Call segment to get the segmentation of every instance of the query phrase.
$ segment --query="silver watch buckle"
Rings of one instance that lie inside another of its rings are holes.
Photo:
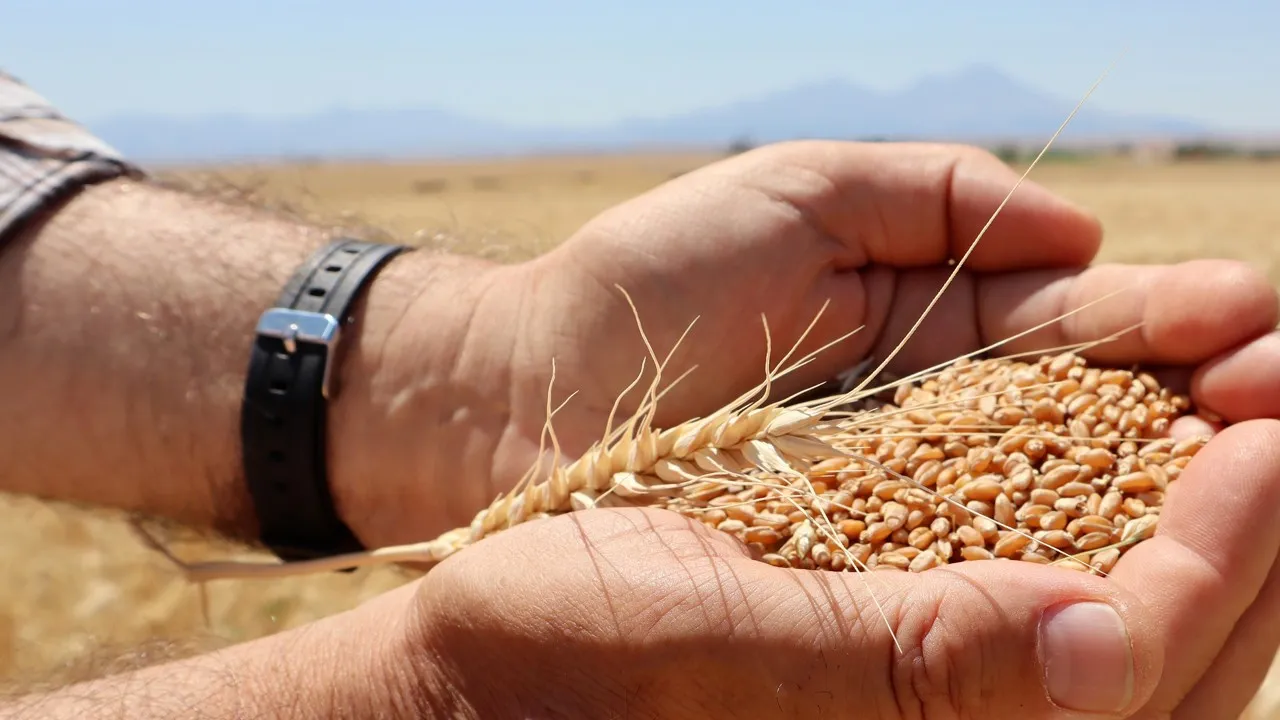
[[[325,363],[321,388],[323,397],[327,400],[329,396],[330,377],[332,353],[340,335],[340,323],[334,316],[324,313],[297,310],[285,308],[272,308],[263,313],[259,320],[256,331],[258,335],[282,340],[286,353],[295,354],[299,342],[323,346],[325,350]]]

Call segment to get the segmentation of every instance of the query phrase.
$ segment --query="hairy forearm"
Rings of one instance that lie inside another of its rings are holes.
[[[0,252],[0,407],[0,489],[162,515],[248,537],[257,530],[242,478],[239,431],[240,406],[254,328],[260,313],[272,304],[291,273],[309,253],[332,238],[328,230],[126,179],[90,188],[26,230]],[[330,409],[330,446],[334,491],[340,512],[378,480],[376,462],[387,450],[370,446],[403,390],[394,382],[443,383],[454,373],[470,310],[489,268],[467,261],[409,252],[390,262],[365,292],[335,371],[336,393]],[[388,338],[411,319],[422,339],[416,358],[388,357]],[[450,468],[440,468],[422,483],[449,482]],[[482,417],[465,431],[487,434]],[[422,427],[420,439],[431,443],[433,428]]]
[[[325,239],[320,232],[123,180],[88,189],[41,222],[28,227],[0,255],[0,338],[0,393],[7,401],[0,420],[5,489],[48,497],[161,513],[196,523],[225,525],[245,515],[247,495],[233,491],[233,479],[238,477],[237,398],[241,393],[253,323],[303,257]]]
[[[91,718],[141,720],[177,717],[197,719],[268,718],[280,720],[326,717],[429,717],[451,697],[440,688],[432,659],[411,644],[413,586],[403,587],[349,611],[301,627],[203,655],[82,682],[46,692],[18,696],[0,704],[0,720]]]

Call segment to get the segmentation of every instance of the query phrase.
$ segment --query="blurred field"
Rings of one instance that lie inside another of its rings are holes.
[[[457,236],[464,251],[522,258],[560,242],[598,212],[720,156],[699,155],[539,158],[482,164],[401,165],[317,164],[267,168],[251,167],[174,171],[174,175],[195,183],[220,182],[251,188],[268,199],[287,201],[299,209],[367,221],[404,237],[444,235]],[[1269,209],[1280,183],[1280,162],[1231,161],[1167,164],[1105,159],[1040,164],[1030,176],[1100,215],[1108,233],[1100,260],[1134,262],[1178,260],[1211,255],[1249,260],[1280,282],[1280,255],[1267,251],[1275,239],[1280,210]]]
[[[220,581],[207,587],[211,625],[202,620],[200,591],[180,581],[164,560],[143,549],[113,514],[67,508],[0,495],[0,560],[8,580],[0,604],[0,677],[22,680],[66,671],[68,666],[103,661],[148,641],[209,636],[217,642],[235,642],[296,625],[351,606],[410,577],[390,569],[263,582]],[[269,168],[223,168],[213,176],[204,171],[182,171],[184,179],[206,183],[218,177],[234,185],[253,188],[264,198],[292,203],[301,210],[376,225],[405,238],[458,237],[457,250],[519,259],[557,244],[596,213],[716,157],[704,155],[511,160],[486,164],[388,165],[311,164]],[[1101,260],[1164,262],[1200,257],[1228,257],[1250,261],[1280,286],[1280,205],[1280,162],[1231,162],[1175,165],[1104,161],[1046,165],[1031,177],[1098,213],[1108,232]],[[1266,696],[1266,705],[1280,717],[1280,696]]]

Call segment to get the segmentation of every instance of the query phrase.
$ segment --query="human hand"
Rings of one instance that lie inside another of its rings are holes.
[[[711,412],[764,379],[765,335],[759,316],[767,316],[777,360],[830,300],[830,307],[798,352],[802,354],[862,326],[866,327],[774,386],[779,397],[827,380],[868,355],[881,360],[896,346],[951,271],[947,261],[963,255],[1018,177],[993,155],[973,148],[931,145],[798,142],[766,147],[703,167],[603,213],[556,249],[528,263],[453,278],[437,271],[425,284],[457,288],[456,306],[422,303],[396,315],[400,333],[463,324],[457,350],[440,341],[379,346],[382,355],[399,354],[391,380],[366,381],[382,404],[373,415],[347,422],[335,461],[367,478],[371,467],[387,467],[363,504],[365,538],[377,544],[414,543],[469,522],[474,513],[511,486],[536,459],[553,359],[557,369],[556,400],[577,393],[554,420],[563,451],[572,458],[601,438],[615,397],[634,379],[647,353],[619,285],[631,295],[657,352],[664,355],[694,318],[701,317],[665,372],[669,380],[698,367],[661,402],[655,424],[665,426]],[[1100,339],[1142,321],[1144,328],[1084,353],[1097,361],[1174,366],[1200,406],[1230,421],[1280,416],[1280,338],[1269,334],[1280,316],[1275,292],[1263,277],[1237,262],[1199,261],[1170,266],[1088,265],[1100,246],[1101,230],[1093,217],[1028,181],[1015,193],[946,294],[888,370],[914,370],[950,359],[1039,325],[1125,287],[1133,289],[1000,348],[1019,353]],[[423,358],[447,350],[453,359],[448,379],[420,377]],[[442,475],[455,479],[445,491],[427,479]],[[640,392],[621,403],[619,417],[627,417]],[[462,320],[440,321],[442,311]]]
[[[143,718],[198,712],[213,718],[268,713],[277,718],[351,714],[448,717],[879,718],[1054,718],[1127,717],[1145,720],[1235,717],[1256,689],[1280,641],[1280,584],[1275,567],[1280,546],[1280,422],[1259,419],[1228,427],[1193,458],[1170,489],[1156,536],[1124,554],[1106,579],[1023,561],[960,562],[919,573],[844,573],[782,569],[754,560],[735,538],[668,511],[596,509],[520,524],[448,558],[425,577],[330,618],[216,652],[0,702],[0,714],[83,717],[111,708]]]
[[[760,316],[766,315],[773,337],[775,363],[829,300],[830,307],[795,357],[863,326],[861,331],[774,386],[781,397],[831,378],[868,356],[879,362],[900,342],[943,283],[1018,178],[1013,171],[987,151],[961,146],[800,142],[769,146],[697,170],[598,216],[566,243],[534,263],[542,283],[522,334],[537,380],[524,374],[531,396],[545,397],[551,357],[556,358],[562,393],[579,393],[556,417],[557,434],[576,449],[599,438],[605,416],[618,392],[634,377],[645,350],[619,285],[631,295],[659,356],[670,348],[696,315],[700,318],[666,372],[670,380],[696,364],[699,368],[663,401],[654,424],[665,427],[718,408],[763,380],[765,344]],[[1082,353],[1095,361],[1179,366],[1185,375],[1275,328],[1280,315],[1275,292],[1264,277],[1239,262],[1200,261],[1171,266],[1089,265],[1101,244],[1101,228],[1092,216],[1027,180],[1010,200],[955,280],[888,370],[917,371],[1007,338],[1125,288],[1132,290],[998,349],[1000,354],[1024,352],[1098,340],[1142,321],[1142,330]],[[1259,404],[1258,394],[1230,392],[1216,380],[1192,388],[1198,404],[1231,420],[1275,416],[1280,401]],[[1255,369],[1260,359],[1280,359],[1280,340],[1271,336],[1238,361]],[[1258,380],[1280,391],[1280,374]]]
[[[780,569],[752,559],[736,539],[667,511],[594,509],[515,526],[444,561],[420,582],[415,626],[410,629],[454,699],[477,717],[563,716],[584,717],[1042,718],[1224,718],[1236,716],[1252,695],[1280,641],[1280,578],[1275,568],[1280,540],[1280,422],[1263,420],[1229,427],[1196,455],[1173,487],[1156,536],[1123,555],[1107,578],[1017,561],[959,563],[919,573],[844,573]]]

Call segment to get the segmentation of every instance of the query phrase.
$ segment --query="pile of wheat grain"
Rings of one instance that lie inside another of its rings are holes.
[[[924,383],[898,385],[892,401],[850,413],[825,440],[843,453],[806,464],[798,473],[748,472],[733,480],[705,480],[657,503],[740,538],[765,561],[778,566],[831,570],[866,569],[921,571],[959,561],[1007,558],[1107,573],[1126,548],[1152,534],[1167,490],[1205,440],[1200,437],[1176,442],[1165,436],[1173,419],[1188,409],[1189,400],[1161,386],[1151,374],[1091,367],[1078,355],[1066,353],[1027,363],[1008,359],[960,360]]]

